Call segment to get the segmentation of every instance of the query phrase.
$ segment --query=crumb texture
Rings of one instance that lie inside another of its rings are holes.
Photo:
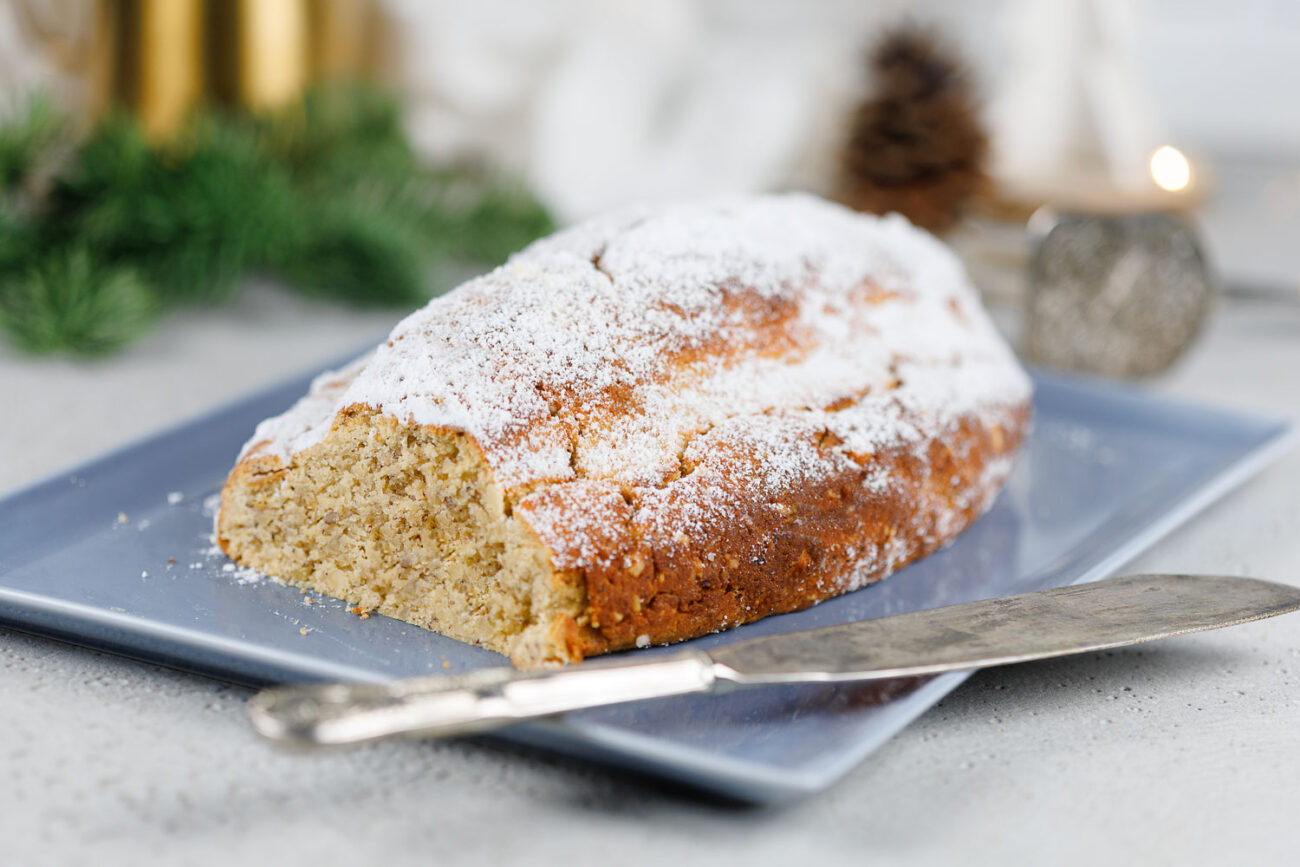
[[[579,614],[581,600],[563,587],[549,585],[543,550],[519,522],[507,521],[502,491],[492,480],[475,444],[463,434],[407,426],[365,410],[345,412],[326,439],[299,452],[289,464],[263,458],[240,463],[223,492],[219,541],[229,556],[274,576],[353,603],[361,611],[378,611],[467,642],[479,644],[534,665],[549,661],[550,646],[528,634],[538,623],[545,634],[556,619]]]
[[[293,410],[258,426],[226,488],[218,538],[236,560],[533,664],[679,639],[805,606],[871,582],[950,540],[988,507],[1008,472],[1028,419],[1029,381],[994,330],[955,257],[934,239],[898,218],[870,218],[807,196],[763,196],[696,205],[629,210],[560,232],[406,318],[373,354],[319,380]]]

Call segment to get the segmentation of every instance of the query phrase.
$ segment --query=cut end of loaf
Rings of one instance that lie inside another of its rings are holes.
[[[526,525],[511,518],[504,493],[495,482],[475,442],[463,432],[404,425],[361,407],[343,411],[325,439],[288,459],[253,452],[236,466],[223,492],[217,535],[222,548],[236,561],[270,575],[437,632],[508,655],[517,666],[529,668],[581,660],[580,622],[587,605],[583,586],[550,569],[548,552]]]

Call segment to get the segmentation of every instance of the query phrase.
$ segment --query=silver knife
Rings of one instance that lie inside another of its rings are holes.
[[[639,700],[773,684],[851,682],[931,675],[1096,651],[1253,621],[1300,609],[1300,588],[1249,578],[1166,574],[1131,576],[884,617],[854,623],[750,639],[709,651],[687,649],[666,655],[620,657],[540,672],[522,672],[506,666],[458,676],[435,676],[378,684],[301,685],[267,689],[252,698],[249,709],[254,728],[269,739],[304,748],[359,743],[394,736],[436,737],[465,734],[578,710]]]

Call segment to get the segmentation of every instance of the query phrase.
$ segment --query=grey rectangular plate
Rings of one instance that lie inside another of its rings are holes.
[[[296,588],[244,575],[211,547],[212,503],[239,447],[259,419],[281,411],[304,391],[310,377],[301,377],[0,499],[0,624],[246,684],[331,679],[379,681],[411,675],[462,671],[505,663],[498,655],[381,616],[360,619],[335,599],[311,602]],[[1035,429],[1011,481],[993,509],[951,546],[876,585],[797,613],[772,618],[693,643],[706,648],[764,634],[828,625],[1102,578],[1281,453],[1290,439],[1288,424],[1187,406],[1133,390],[1038,373]],[[922,681],[861,686],[783,687],[621,706],[503,731],[496,737],[667,778],[744,801],[777,803],[823,789],[963,680],[959,673]]]

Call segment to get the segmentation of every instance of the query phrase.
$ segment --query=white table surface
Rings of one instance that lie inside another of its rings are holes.
[[[500,748],[454,743],[396,743],[329,755],[282,755],[256,739],[244,719],[245,690],[0,629],[0,864],[497,864],[509,859],[543,864],[822,863],[931,864],[1295,864],[1300,850],[1300,616],[1292,616],[1139,648],[981,672],[871,757],[832,790],[790,808],[757,810],[718,806],[601,770]],[[394,315],[317,307],[256,287],[234,308],[177,314],[142,344],[103,363],[31,360],[0,347],[0,490],[12,488],[338,355],[384,330]],[[1300,416],[1300,306],[1238,301],[1221,307],[1204,337],[1177,369],[1153,384],[1163,392],[1245,410]],[[1259,575],[1300,584],[1300,453],[1293,453],[1131,564],[1133,571],[1196,571]]]

